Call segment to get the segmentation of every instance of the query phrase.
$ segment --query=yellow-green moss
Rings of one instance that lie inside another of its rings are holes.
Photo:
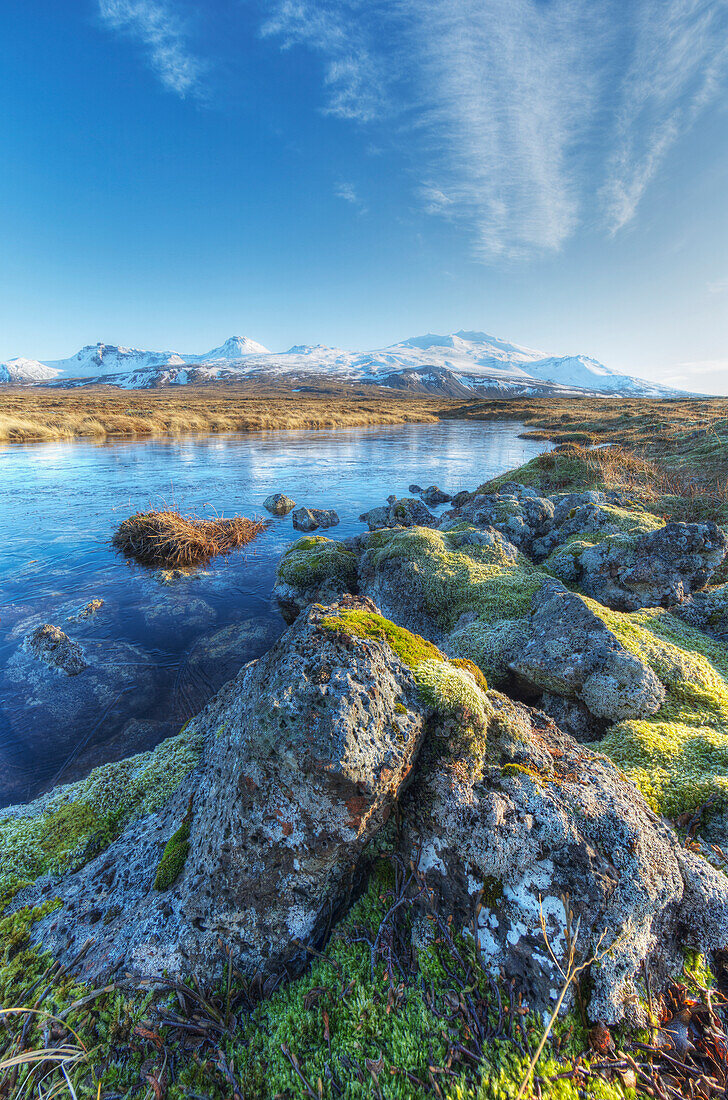
[[[588,606],[600,617],[625,647],[653,670],[666,688],[666,700],[659,712],[649,719],[624,721],[611,727],[603,739],[592,747],[607,754],[639,787],[645,797],[656,810],[670,816],[695,808],[712,796],[717,796],[719,806],[728,802],[728,654],[722,645],[681,621],[664,609],[652,608],[629,614],[609,610],[593,600],[583,597]]]
[[[154,883],[154,890],[163,891],[167,889],[177,880],[183,869],[190,847],[190,820],[186,818],[168,841],[164,849],[157,871]]]
[[[322,629],[336,633],[343,633],[363,638],[368,638],[387,643],[405,665],[411,669],[423,661],[432,659],[441,661],[445,659],[439,649],[429,641],[399,626],[377,613],[361,610],[342,610],[331,616],[324,617],[320,624]]]
[[[480,668],[470,659],[464,657],[450,658],[450,664],[456,667],[468,671],[473,677],[479,688],[484,692],[488,692],[488,685],[487,680]]]

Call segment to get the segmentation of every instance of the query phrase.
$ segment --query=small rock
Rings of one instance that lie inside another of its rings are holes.
[[[419,494],[423,491],[422,487],[415,483],[409,485],[408,491],[413,494]]]
[[[444,492],[436,485],[432,485],[421,491],[420,495],[424,503],[430,507],[434,507],[452,500],[452,496]]]
[[[59,628],[51,624],[45,624],[35,629],[24,641],[22,648],[52,668],[71,676],[79,674],[87,665],[83,649]]]
[[[293,512],[292,521],[295,529],[309,532],[321,528],[328,528],[337,525],[340,521],[338,514],[333,509],[319,509],[302,507]]]
[[[81,607],[67,617],[67,622],[77,622],[85,620],[96,614],[104,604],[104,599],[94,598],[85,605]]]
[[[271,513],[278,516],[285,516],[295,508],[295,501],[285,495],[280,493],[268,495],[264,502],[264,507]]]

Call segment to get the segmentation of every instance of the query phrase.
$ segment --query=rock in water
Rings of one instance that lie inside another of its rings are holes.
[[[435,485],[431,485],[420,492],[421,498],[427,506],[432,507],[451,501],[452,497]]]
[[[38,627],[29,634],[23,644],[23,649],[34,657],[42,661],[49,667],[70,676],[78,675],[87,665],[83,649],[59,628],[51,624],[45,624]]]
[[[95,941],[84,960],[85,974],[95,976],[120,968],[138,975],[197,973],[207,981],[225,970],[226,956],[220,942],[232,950],[237,967],[249,975],[299,969],[306,960],[305,945],[319,948],[331,923],[348,900],[365,843],[381,828],[410,772],[423,735],[423,709],[411,670],[381,641],[342,635],[323,628],[324,610],[312,607],[261,660],[247,665],[185,729],[185,738],[205,739],[201,765],[157,812],[134,820],[108,849],[80,870],[51,883],[42,880],[15,900],[27,904],[32,893],[51,888],[64,906],[36,925],[39,939],[61,959],[71,958],[89,936]],[[32,817],[33,805],[20,808]]]
[[[437,527],[439,520],[432,514],[421,500],[414,498],[404,498],[398,499],[388,500],[387,505],[373,508],[359,517],[361,521],[367,523],[370,530],[374,530],[386,527],[411,527],[416,526]]]
[[[293,512],[292,519],[294,528],[308,533],[319,528],[327,528],[337,525],[340,521],[338,514],[332,509],[311,509],[302,507]]]
[[[273,514],[279,516],[285,516],[295,508],[295,501],[285,495],[280,493],[268,495],[264,502],[264,507]]]
[[[617,721],[627,718],[647,718],[659,710],[665,699],[665,689],[653,671],[625,649],[604,623],[579,596],[566,590],[559,582],[547,582],[534,598],[529,634],[519,654],[511,663],[511,669],[533,686],[560,696],[581,701],[595,717]]]
[[[343,595],[356,591],[357,575],[357,556],[342,543],[319,536],[309,536],[300,539],[291,545],[281,558],[276,571],[276,580],[273,594],[283,617],[288,623],[292,623],[301,610],[312,603],[334,603]]]

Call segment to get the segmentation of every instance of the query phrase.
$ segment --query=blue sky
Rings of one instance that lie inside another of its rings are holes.
[[[2,94],[0,357],[59,358],[95,341],[200,352],[233,334],[248,335],[277,351],[301,342],[370,349],[425,331],[480,329],[557,354],[587,353],[620,370],[720,393],[728,387],[728,0],[252,0],[32,0],[0,7],[0,83]]]

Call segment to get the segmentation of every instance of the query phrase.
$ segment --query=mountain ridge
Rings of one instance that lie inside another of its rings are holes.
[[[273,352],[247,336],[232,336],[206,353],[158,352],[100,342],[83,346],[76,354],[65,359],[40,361],[20,357],[0,364],[0,383],[70,386],[104,384],[130,389],[249,379],[282,379],[292,384],[317,378],[348,383],[376,384],[400,392],[459,397],[589,395],[665,397],[682,395],[680,390],[621,373],[586,355],[555,356],[475,330],[460,330],[455,333],[414,336],[384,348],[358,352],[321,345],[295,345],[285,352]]]

